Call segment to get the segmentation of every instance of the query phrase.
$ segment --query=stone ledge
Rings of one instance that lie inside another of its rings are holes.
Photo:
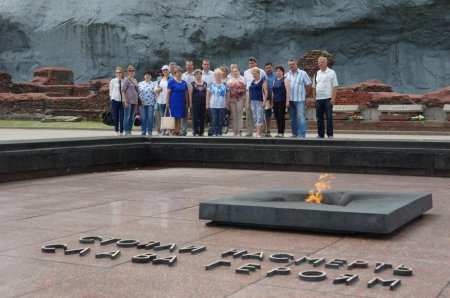
[[[37,172],[43,173],[41,177],[64,173],[70,174],[74,168],[79,172],[89,172],[102,167],[112,169],[111,165],[118,165],[115,169],[120,170],[138,166],[203,167],[277,170],[345,172],[351,173],[402,174],[410,175],[450,177],[450,142],[382,141],[377,140],[369,141],[348,140],[284,139],[187,138],[158,137],[150,138],[134,136],[119,138],[59,139],[25,142],[0,142],[0,181],[5,181],[33,176]]]

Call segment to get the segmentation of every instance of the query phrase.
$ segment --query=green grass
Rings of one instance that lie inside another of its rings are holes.
[[[43,123],[39,121],[25,120],[0,120],[0,128],[12,127],[45,128],[59,128],[82,129],[111,129],[111,127],[106,125],[99,121],[92,121],[70,122],[55,122]]]

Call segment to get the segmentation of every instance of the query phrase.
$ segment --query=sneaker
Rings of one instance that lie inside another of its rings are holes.
[[[269,133],[266,133],[265,136],[267,137],[271,137],[273,136]]]
[[[115,132],[117,136],[121,135],[119,132]]]
[[[330,139],[334,138],[333,137],[332,135],[327,137]]]
[[[261,135],[256,135],[257,138],[261,138]]]
[[[212,137],[217,137],[217,135],[215,134],[213,134]]]
[[[278,134],[274,137],[279,138],[282,136],[279,134]]]

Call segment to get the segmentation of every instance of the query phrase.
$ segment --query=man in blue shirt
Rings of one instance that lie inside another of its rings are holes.
[[[299,137],[306,138],[306,133],[307,125],[305,113],[305,101],[306,95],[312,82],[306,72],[298,68],[296,60],[292,59],[288,61],[288,63],[290,70],[285,76],[289,80],[290,86],[290,94],[289,113],[291,121],[291,125],[292,133],[293,137]]]
[[[277,77],[275,73],[273,73],[273,66],[271,62],[265,64],[266,79],[268,84],[268,97],[266,102],[266,106],[264,107],[265,111],[265,128],[263,127],[267,137],[271,137],[270,131],[271,129],[272,107],[273,103],[272,99],[273,97],[272,89],[274,81]]]

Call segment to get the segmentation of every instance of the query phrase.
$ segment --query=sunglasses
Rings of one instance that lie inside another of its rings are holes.
[[[135,72],[135,70],[131,69],[129,70],[127,71],[129,72]]]
[[[121,74],[123,72],[116,72],[116,74]]]

